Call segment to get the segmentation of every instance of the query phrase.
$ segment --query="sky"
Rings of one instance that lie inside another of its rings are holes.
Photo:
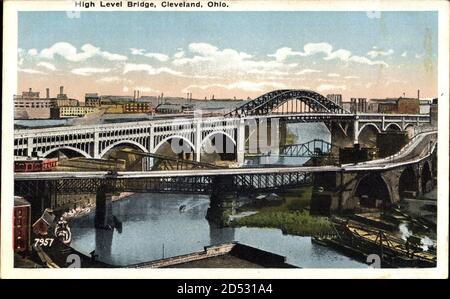
[[[54,97],[62,84],[68,96],[84,101],[84,94],[95,92],[104,95],[133,95],[133,90],[140,90],[141,95],[185,96],[191,92],[193,98],[252,98],[276,89],[310,89],[322,94],[341,93],[347,102],[351,97],[377,97],[416,96],[419,88],[422,97],[437,97],[437,73],[438,17],[437,12],[229,12],[190,12],[82,12],[78,15],[62,12],[19,12],[18,45],[18,93],[31,88],[44,94],[48,86]]]

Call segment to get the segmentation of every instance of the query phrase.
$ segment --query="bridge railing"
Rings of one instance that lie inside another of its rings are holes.
[[[403,154],[409,150],[411,149],[411,147],[418,138],[426,134],[429,134],[435,132],[437,133],[437,130],[434,128],[430,128],[429,130],[425,130],[414,135],[408,143],[404,146],[396,153],[390,156],[384,158],[365,162],[367,164],[380,163],[378,162],[384,161],[388,162]],[[436,145],[433,145],[433,149],[430,151],[433,151],[435,146]]]

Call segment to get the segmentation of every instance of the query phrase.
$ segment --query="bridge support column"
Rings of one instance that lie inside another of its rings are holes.
[[[354,129],[353,133],[354,131],[353,142],[354,144],[358,144],[359,142],[359,121],[357,116],[356,119],[353,124]]]
[[[202,122],[197,120],[196,122],[195,120],[195,127],[194,140],[195,160],[196,162],[200,162],[201,160],[201,144],[202,138],[201,123]]]
[[[99,138],[99,132],[95,131],[94,134],[93,148],[93,152],[92,157],[95,159],[100,159],[100,155],[99,144],[100,143]]]
[[[112,207],[111,203],[112,195],[107,193],[107,189],[105,186],[101,186],[96,193],[96,198],[95,221],[95,227],[102,229],[108,228],[108,226],[113,227],[112,222]]]
[[[33,137],[28,137],[27,142],[27,156],[32,156],[34,146],[33,141]]]
[[[213,178],[212,187],[212,191],[210,199],[210,205],[207,212],[206,219],[210,222],[214,224],[219,227],[224,227],[229,225],[230,221],[230,215],[235,214],[236,210],[236,193],[232,191],[234,182],[233,176],[218,176]]]
[[[154,153],[154,127],[150,127],[149,131],[148,148],[148,152],[150,153]],[[153,167],[155,162],[153,157],[147,157],[145,158],[146,162],[146,169],[151,170]]]
[[[245,144],[245,124],[244,119],[240,119],[238,124],[236,138],[236,148],[237,162],[240,167],[244,164]]]

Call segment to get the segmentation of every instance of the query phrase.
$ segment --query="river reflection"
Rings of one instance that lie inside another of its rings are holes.
[[[202,250],[204,246],[235,241],[288,257],[287,262],[300,267],[315,268],[336,268],[365,267],[367,266],[343,256],[336,252],[324,247],[312,244],[309,237],[283,235],[279,229],[247,228],[218,228],[209,224],[205,218],[210,199],[206,196],[196,195],[191,196],[170,194],[135,194],[125,199],[112,203],[113,214],[123,223],[122,234],[117,231],[99,230],[94,229],[94,213],[90,214],[72,221],[71,226],[73,234],[72,246],[87,255],[94,250],[100,261],[116,265],[126,265],[189,253]],[[182,213],[179,209],[183,204],[186,208]]]

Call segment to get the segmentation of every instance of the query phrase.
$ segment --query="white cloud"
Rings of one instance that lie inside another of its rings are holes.
[[[353,56],[349,58],[349,61],[358,62],[356,63],[371,65],[383,65],[386,67],[388,67],[388,64],[383,61],[373,61],[365,57],[359,56]]]
[[[128,59],[126,56],[118,54],[116,54],[105,51],[101,52],[100,50],[99,55],[102,57],[110,61],[124,61]]]
[[[149,87],[143,86],[138,86],[134,87],[135,90],[139,90],[141,92],[160,92],[160,91]]]
[[[124,92],[128,92],[129,90],[130,89],[126,86],[124,86],[122,90]]]
[[[301,75],[313,73],[319,73],[323,72],[321,70],[309,69],[304,69],[300,71],[295,73],[295,75]]]
[[[49,69],[47,70],[55,71],[56,69],[56,68],[53,64],[46,62],[40,62],[36,65],[39,66]]]
[[[329,53],[328,56],[324,57],[324,60],[328,60],[339,59],[342,61],[348,61],[351,57],[351,52],[347,50],[343,49],[340,49]]]
[[[260,75],[265,74],[271,75],[275,73],[281,75],[291,69],[299,65],[295,63],[286,64],[282,62],[274,60],[267,61],[261,60],[254,60],[252,55],[232,49],[222,49],[206,43],[191,43],[188,47],[193,56],[177,58],[173,59],[172,64],[178,67],[185,67],[189,66],[189,71],[198,75],[223,75],[223,72],[232,76],[244,76],[248,74],[256,74]]]
[[[322,92],[322,91],[333,90],[346,90],[346,85],[342,85],[326,84],[321,84],[317,87],[317,91]]]
[[[295,51],[288,47],[282,47],[284,48],[277,49],[275,53],[267,55],[269,57],[273,57],[278,61],[284,61],[287,57],[292,56],[304,56],[304,53],[299,52]]]
[[[143,55],[150,58],[154,58],[159,61],[164,62],[168,60],[169,60],[169,56],[165,55],[166,54],[156,53],[146,53]]]
[[[179,72],[166,67],[154,68],[153,66],[146,64],[142,64],[126,63],[124,67],[123,74],[125,74],[131,72],[139,72],[141,71],[146,72],[150,75],[157,75],[163,73],[171,74],[172,75],[179,76],[183,75],[182,72]]]
[[[241,90],[253,92],[259,92],[263,91],[268,88],[275,88],[273,89],[282,88],[286,88],[285,84],[273,82],[260,82],[242,81],[238,81],[233,83],[227,84],[219,84],[197,85],[190,85],[181,91],[184,93],[190,91],[193,89],[199,89],[204,90],[212,88],[222,88],[230,90]]]
[[[401,56],[403,57],[407,57],[407,51],[406,51],[402,53]]]
[[[45,74],[47,73],[38,70],[30,69],[26,69],[18,68],[18,72],[21,72],[31,74]]]
[[[416,52],[415,57],[415,58],[419,59],[420,58],[425,55],[423,53],[421,54],[417,54]]]
[[[349,75],[350,76],[345,76],[344,79],[358,79],[361,77],[357,76]]]
[[[394,52],[394,50],[392,49],[387,50],[389,51],[383,51],[373,50],[368,52],[367,55],[372,59],[373,59],[379,56],[388,56],[393,54]]]
[[[177,59],[184,57],[185,52],[182,50],[179,51],[174,54],[174,58],[179,58]]]
[[[334,73],[330,73],[329,72],[328,77],[340,77],[340,74]]]
[[[65,42],[58,42],[53,45],[49,48],[43,49],[39,54],[40,58],[53,59],[55,55],[59,55],[69,61],[76,62],[84,61],[88,59],[97,55],[111,61],[121,61],[128,60],[126,56],[115,54],[105,51],[101,51],[101,49],[90,44],[86,44],[81,47],[81,51],[78,52],[77,48],[69,43]]]
[[[27,53],[29,54],[27,55],[34,56],[38,55],[38,51],[37,50],[33,48],[34,49],[29,49]]]
[[[144,55],[145,51],[145,49],[142,49],[130,48],[131,54],[134,55]]]
[[[281,61],[285,60],[288,56],[309,56],[317,54],[324,54],[323,60],[331,60],[338,59],[345,62],[349,62],[349,61],[363,64],[374,65],[380,65],[389,66],[383,61],[373,61],[363,57],[359,56],[352,56],[351,51],[344,49],[339,49],[333,52],[333,48],[331,44],[324,42],[319,43],[307,43],[303,48],[303,52],[294,51],[290,48],[285,47],[277,50],[274,54],[270,54],[271,57],[275,57],[277,61]],[[387,52],[387,56],[391,54],[392,49]],[[380,53],[380,51],[372,51],[368,53],[375,52]]]
[[[113,77],[105,77],[101,78],[96,82],[109,83],[116,83],[121,81],[121,78],[120,78],[116,76],[111,76]]]
[[[159,53],[154,53],[146,52],[146,50],[144,49],[130,48],[131,54],[134,55],[147,56],[145,57],[153,58],[159,61],[164,62],[169,60],[169,56],[165,54]]]
[[[84,68],[76,68],[71,70],[71,73],[82,76],[89,76],[93,74],[100,73],[106,73],[111,71],[111,69],[107,68],[98,68],[86,67]]]

